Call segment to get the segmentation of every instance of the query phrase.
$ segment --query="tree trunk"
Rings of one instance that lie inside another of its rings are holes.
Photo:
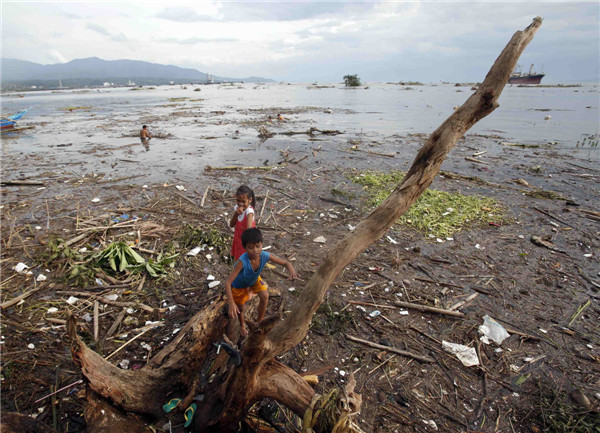
[[[301,342],[306,335],[313,316],[323,300],[327,289],[349,263],[384,234],[432,183],[448,153],[471,126],[498,107],[497,101],[520,55],[541,25],[542,19],[538,17],[523,31],[517,31],[495,62],[484,81],[470,98],[443,123],[428,139],[417,155],[405,178],[389,197],[349,234],[328,251],[322,263],[306,285],[290,314],[282,321],[277,317],[266,319],[252,330],[241,352],[241,365],[231,369],[203,388],[201,392],[211,397],[200,403],[194,425],[197,432],[214,431],[229,432],[234,431],[250,405],[263,398],[271,398],[283,404],[301,416],[310,405],[315,393],[300,376],[274,359]],[[81,367],[91,389],[126,411],[158,417],[162,406],[168,399],[166,393],[174,391],[187,396],[185,401],[189,402],[200,386],[194,381],[205,362],[210,344],[218,339],[226,327],[227,318],[221,313],[226,301],[222,299],[194,316],[175,340],[153,358],[150,366],[134,372],[121,370],[111,365],[85,345],[76,335],[74,322],[70,321],[69,331],[73,341],[72,349],[74,359]]]

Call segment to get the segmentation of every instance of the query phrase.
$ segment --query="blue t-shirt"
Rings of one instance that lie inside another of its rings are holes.
[[[257,280],[261,272],[268,261],[270,256],[270,252],[262,251],[260,257],[260,263],[259,267],[255,272],[252,267],[250,260],[247,253],[243,253],[238,260],[242,262],[243,268],[232,283],[232,287],[235,288],[240,289],[252,286]]]

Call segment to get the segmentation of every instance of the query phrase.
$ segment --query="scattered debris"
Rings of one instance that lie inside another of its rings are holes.
[[[475,366],[479,365],[479,360],[475,348],[469,347],[464,345],[442,341],[442,348],[447,352],[456,356],[464,365],[468,367]]]

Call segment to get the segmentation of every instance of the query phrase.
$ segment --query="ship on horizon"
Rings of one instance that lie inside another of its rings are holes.
[[[522,66],[517,64],[513,72],[508,81],[509,84],[540,84],[542,79],[545,75],[543,72],[543,67],[540,73],[533,71],[534,64],[531,64],[530,68],[528,73],[522,73]]]

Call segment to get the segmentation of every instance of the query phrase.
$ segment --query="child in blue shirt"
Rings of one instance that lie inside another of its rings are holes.
[[[241,336],[246,336],[248,332],[243,316],[244,304],[255,294],[259,296],[258,317],[259,322],[263,320],[267,309],[268,298],[267,285],[263,281],[260,275],[266,263],[270,261],[286,267],[292,280],[298,275],[290,262],[262,250],[263,245],[262,232],[256,228],[245,229],[241,237],[242,245],[246,252],[240,256],[226,282],[225,287],[228,304],[228,310],[230,318],[238,317],[241,327]]]

